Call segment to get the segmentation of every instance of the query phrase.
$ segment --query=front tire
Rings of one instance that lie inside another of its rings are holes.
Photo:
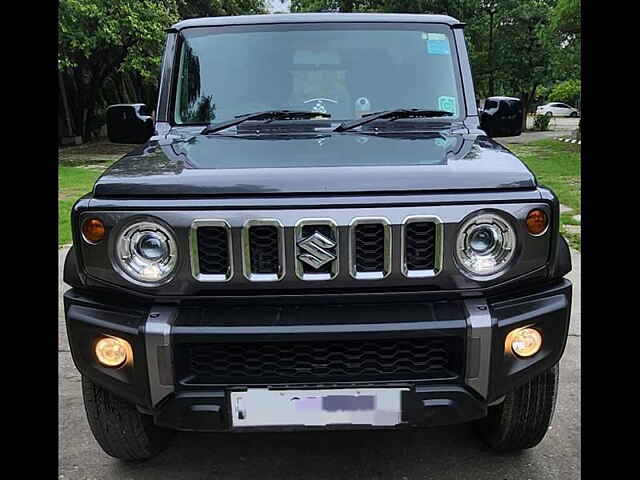
[[[485,443],[498,452],[511,452],[531,448],[539,444],[544,437],[551,422],[556,403],[559,368],[557,364],[555,366],[532,378],[528,382],[509,393],[501,404],[489,408],[487,417],[476,421],[476,429]]]
[[[88,421],[92,432],[97,442],[108,455],[127,461],[137,461],[146,460],[156,455],[166,448],[175,432],[155,426],[152,417],[140,413],[135,406],[115,396],[110,392],[97,385],[83,375],[82,380],[82,390],[84,403]]]
[[[553,113],[549,111],[544,114],[549,117],[552,117],[553,115]]]

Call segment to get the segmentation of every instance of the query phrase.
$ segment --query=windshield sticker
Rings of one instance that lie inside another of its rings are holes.
[[[449,42],[446,35],[437,33],[427,33],[427,51],[429,54],[446,55],[450,55]]]
[[[457,114],[457,103],[455,98],[450,96],[439,96],[438,99],[438,109],[449,112],[453,114]]]

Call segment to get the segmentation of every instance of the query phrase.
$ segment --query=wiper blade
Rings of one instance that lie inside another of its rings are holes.
[[[329,118],[332,116],[327,113],[308,111],[280,110],[270,110],[268,111],[258,112],[237,116],[232,120],[216,124],[209,125],[200,133],[205,134],[214,133],[250,120],[277,120],[300,119],[309,119],[318,117]]]
[[[378,119],[386,119],[393,120],[403,118],[428,118],[448,116],[453,116],[451,112],[440,110],[414,109],[397,109],[393,110],[388,110],[365,115],[360,119],[338,125],[333,131],[338,132],[346,131],[365,124],[369,123]]]

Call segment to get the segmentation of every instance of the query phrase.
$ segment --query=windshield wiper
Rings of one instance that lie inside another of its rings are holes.
[[[214,133],[250,120],[277,120],[300,119],[309,119],[318,117],[329,118],[332,116],[327,113],[308,111],[278,110],[267,110],[269,111],[258,112],[237,116],[232,120],[216,124],[209,125],[200,133],[205,134]]]
[[[453,116],[451,112],[440,110],[414,109],[397,109],[393,110],[388,110],[365,115],[360,119],[338,125],[333,131],[338,132],[343,132],[379,119],[384,119],[393,120],[403,118],[429,118],[447,116]]]

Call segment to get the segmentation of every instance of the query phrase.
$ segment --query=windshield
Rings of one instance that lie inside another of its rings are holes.
[[[173,112],[175,125],[206,124],[228,121],[239,115],[268,110],[306,110],[330,114],[333,122],[357,119],[370,113],[399,108],[413,108],[448,111],[454,114],[446,120],[454,120],[462,115],[462,96],[454,61],[456,57],[455,46],[450,28],[436,24],[313,24],[267,25],[187,28],[182,33]]]

